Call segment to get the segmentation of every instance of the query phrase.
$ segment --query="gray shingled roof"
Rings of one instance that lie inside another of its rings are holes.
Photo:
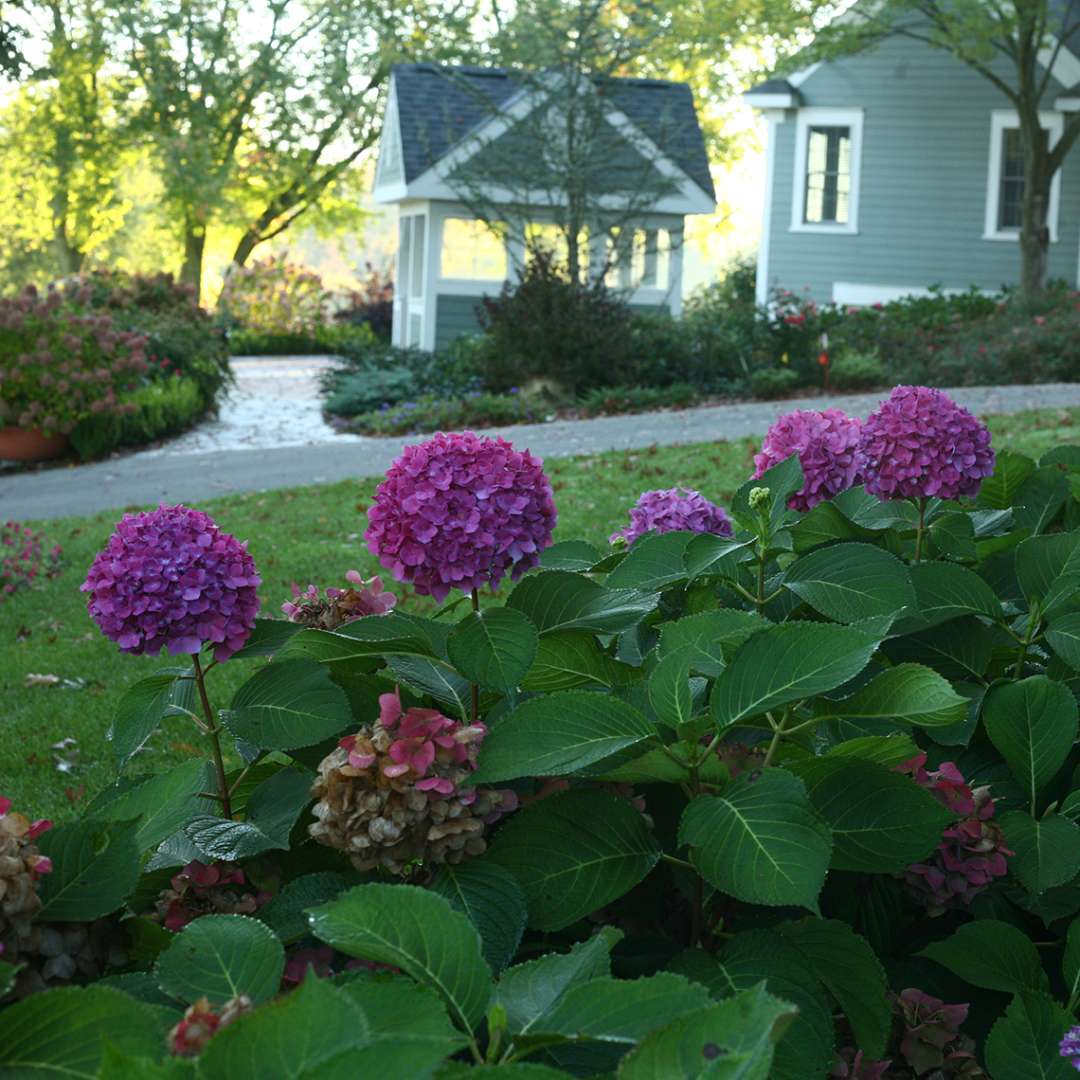
[[[429,64],[398,64],[393,67],[406,182],[412,181],[445,155],[465,135],[491,117],[522,89],[523,80],[513,72],[498,68],[464,67],[440,67]],[[612,78],[597,86],[600,91],[711,197],[715,197],[705,146],[689,85],[667,81]]]
[[[780,78],[771,78],[750,88],[746,93],[751,94],[763,94],[767,93],[784,94],[795,93],[795,88],[786,79]]]

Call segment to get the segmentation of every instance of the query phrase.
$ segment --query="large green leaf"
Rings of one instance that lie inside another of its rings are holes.
[[[648,1036],[622,1060],[617,1074],[618,1080],[689,1080],[708,1077],[717,1080],[765,1080],[770,1077],[775,1043],[797,1014],[796,1006],[770,996],[761,988],[747,990],[679,1019]]]
[[[1015,562],[1016,574],[1025,597],[1031,602],[1044,599],[1064,573],[1080,569],[1072,562],[1080,541],[1080,532],[1071,532],[1032,537],[1022,542],[1016,549]]]
[[[454,909],[466,915],[480,934],[485,959],[492,971],[498,973],[504,969],[516,953],[528,920],[527,902],[523,890],[511,873],[499,865],[483,859],[473,859],[458,865],[443,864],[428,887],[446,899]]]
[[[663,626],[657,648],[658,656],[662,659],[677,653],[688,656],[691,670],[707,677],[716,677],[738,647],[756,633],[771,625],[759,615],[731,608],[687,616]]]
[[[605,583],[608,588],[633,589],[645,592],[658,591],[688,576],[684,558],[687,547],[695,534],[687,532],[671,532],[642,536],[634,542],[626,557],[608,576]]]
[[[681,1016],[707,1005],[710,1000],[708,990],[677,974],[667,972],[633,980],[622,980],[606,977],[596,978],[569,988],[532,1029],[539,1039],[551,1034],[560,1035],[569,1040],[593,1040],[633,1045],[647,1034]]]
[[[1070,612],[1051,622],[1046,631],[1045,637],[1047,642],[1057,655],[1074,670],[1080,671],[1080,612]]]
[[[329,670],[322,664],[307,660],[287,660],[262,667],[236,691],[228,711],[223,714],[224,723],[232,734],[256,746],[271,750],[286,750],[313,745],[343,732],[352,721],[348,700],[343,690],[331,680]]]
[[[1059,1004],[1047,995],[1028,991],[1016,995],[1003,1016],[995,1024],[986,1041],[985,1058],[990,1075],[1001,1080],[1070,1080],[1075,1077],[1075,1070],[1060,1054],[1059,1046],[1061,1038],[1073,1023],[1073,1017]]]
[[[972,616],[966,616],[925,631],[891,639],[883,645],[883,651],[893,663],[915,662],[931,667],[947,679],[981,682],[990,664],[995,644],[994,629],[985,626]]]
[[[802,781],[783,769],[767,769],[760,773],[740,776],[720,796],[700,795],[686,807],[679,829],[679,842],[691,848],[691,860],[708,882],[729,895],[749,903],[772,905],[799,905],[817,911],[817,899],[828,868],[832,847],[829,831],[811,808]]]
[[[601,763],[622,751],[656,737],[654,726],[638,709],[613,696],[586,691],[565,691],[527,700],[498,722],[486,738],[480,751],[478,768],[470,780],[470,784],[484,784],[526,776],[570,775]]]
[[[209,763],[197,760],[185,762],[165,772],[148,775],[130,787],[107,789],[94,800],[93,817],[120,822],[137,819],[135,838],[140,853],[151,850],[186,824],[191,817],[206,810],[209,801],[198,796],[211,788],[213,775]]]
[[[690,679],[692,651],[688,648],[679,652],[669,653],[662,658],[649,676],[648,685],[649,701],[658,720],[674,729],[692,719],[694,711],[694,694]]]
[[[766,508],[770,524],[770,531],[775,532],[788,514],[788,499],[803,487],[804,477],[798,454],[794,453],[787,458],[770,468],[761,477],[748,479],[735,493],[730,504],[733,516],[746,528],[753,531],[758,514],[749,507],[749,495],[754,489],[766,488],[770,494]]]
[[[332,900],[352,884],[346,874],[328,871],[303,874],[286,883],[268,903],[259,909],[256,917],[268,925],[279,938],[287,944],[307,935],[309,928],[307,913],[310,909]]]
[[[586,686],[609,688],[637,677],[638,670],[614,659],[601,648],[595,636],[589,632],[570,630],[542,636],[532,665],[521,685],[523,690],[547,692]]]
[[[462,719],[469,717],[471,708],[471,687],[470,682],[444,661],[417,656],[402,655],[390,657],[387,665],[394,680],[422,694],[428,694]]]
[[[191,1003],[205,996],[213,1003],[220,1005],[239,995],[246,995],[256,1003],[268,1000],[279,992],[284,965],[284,948],[273,932],[263,922],[241,915],[209,914],[196,919],[186,925],[156,961],[155,975],[162,990],[173,997]]]
[[[688,575],[693,580],[705,577],[737,578],[739,566],[753,557],[754,539],[736,540],[714,534],[705,533],[694,537],[687,546],[684,558]]]
[[[1072,880],[1080,870],[1080,827],[1066,817],[1058,814],[1048,814],[1038,821],[1022,811],[1007,811],[997,819],[1005,844],[1015,854],[1009,861],[1009,870],[1029,892],[1037,894]]]
[[[202,815],[192,819],[185,828],[185,835],[204,855],[214,859],[230,861],[246,858],[270,849],[287,849],[292,828],[304,807],[311,802],[311,777],[295,768],[283,768],[259,785],[250,798],[245,809],[246,819],[242,821],[229,820],[209,815]]]
[[[1062,963],[1062,975],[1064,980],[1067,997],[1070,1004],[1075,1003],[1080,993],[1080,918],[1076,918],[1070,923],[1066,937],[1066,945]]]
[[[540,565],[545,569],[555,569],[574,572],[588,571],[602,559],[601,551],[585,540],[569,540],[556,543],[545,549],[540,556]]]
[[[982,615],[991,618],[1000,618],[1002,613],[1001,602],[987,582],[972,570],[958,564],[941,561],[919,563],[909,568],[916,596],[918,620],[925,626],[934,625],[967,614]]]
[[[292,659],[314,660],[329,665],[335,670],[351,670],[370,661],[377,661],[386,656],[410,656],[433,657],[436,653],[431,634],[424,620],[391,611],[382,615],[359,618],[332,631],[305,629],[291,637],[276,653],[277,662]]]
[[[6,1080],[41,1080],[52,1077],[83,1078],[90,1080],[96,1076],[103,1052],[103,1038],[124,1052],[136,1056],[151,1056],[155,1059],[161,1055],[165,1032],[158,1010],[115,989],[98,986],[84,988],[68,987],[48,990],[28,997],[0,1011],[0,1075]]]
[[[621,935],[616,931],[606,929],[574,945],[567,954],[549,953],[537,959],[518,964],[506,970],[495,988],[495,1002],[505,1010],[508,1030],[513,1034],[528,1033],[541,1023],[548,1012],[569,988],[610,973],[610,951]]]
[[[1048,991],[1049,984],[1036,949],[1028,936],[1012,924],[993,919],[979,919],[959,927],[952,936],[924,947],[919,954],[930,958],[948,969],[968,983],[986,989],[1015,993],[1023,990]]]
[[[856,628],[808,622],[794,622],[771,627],[751,637],[739,649],[730,663],[717,678],[711,697],[712,716],[718,725],[725,726],[760,715],[771,709],[834,689],[850,680],[866,666],[877,644],[874,639]]]
[[[660,848],[645,818],[626,800],[600,790],[576,790],[549,796],[510,816],[497,832],[488,857],[508,869],[522,885],[528,899],[530,924],[542,930],[559,930],[624,895],[648,874],[660,856]]]
[[[797,559],[784,573],[783,584],[803,601],[830,619],[844,624],[915,608],[916,596],[907,567],[897,557],[881,549],[865,543],[843,543],[817,549]]]
[[[236,660],[273,655],[304,628],[300,625],[283,619],[256,618],[253,629],[244,646],[229,658]]]
[[[609,589],[582,575],[561,571],[544,571],[524,577],[507,598],[507,606],[525,614],[542,634],[577,629],[603,633],[616,633],[629,629],[657,606],[657,594],[626,590]]]
[[[295,991],[249,1014],[242,1016],[215,1035],[199,1060],[200,1074],[208,1078],[226,1077],[230,1080],[265,1080],[270,1077],[292,1080],[307,1075],[325,1075],[320,1067],[345,1049],[354,1052],[370,1040],[370,1026],[361,1007],[344,991],[310,974]]]
[[[447,641],[450,659],[465,677],[483,687],[498,691],[508,691],[520,685],[536,657],[539,639],[537,629],[524,614],[513,608],[505,607],[470,613],[454,629]]]
[[[769,930],[751,930],[736,934],[725,941],[722,952],[716,957],[699,950],[687,950],[674,958],[668,968],[706,986],[718,1000],[763,984],[769,993],[796,1006],[799,1011],[777,1046],[769,1080],[804,1080],[808,1077],[825,1077],[834,1062],[835,1044],[832,1002],[822,983],[808,967],[804,956],[790,943]]]
[[[1014,517],[1017,526],[1027,530],[1033,535],[1044,532],[1057,517],[1070,494],[1069,482],[1057,468],[1038,468],[1024,483],[1017,495],[1014,506]]]
[[[166,717],[191,712],[195,709],[195,687],[190,668],[167,668],[128,687],[121,695],[107,737],[111,742],[118,767],[123,768],[142,747]]]
[[[977,499],[978,507],[1003,510],[1011,507],[1022,485],[1035,470],[1035,462],[1027,456],[1008,450],[1001,450],[996,453],[994,473],[982,483]]]
[[[805,781],[808,798],[815,811],[831,830],[834,847],[831,864],[833,868],[868,873],[898,872],[933,851],[953,816],[931,795],[907,777],[873,761],[842,756],[820,758],[794,763],[790,767]]]
[[[38,889],[42,904],[38,918],[54,921],[89,922],[117,910],[134,888],[139,876],[139,850],[136,840],[136,825],[135,821],[117,822],[85,819],[61,825],[42,834],[37,841],[38,849],[52,860],[52,872],[41,877]]]
[[[983,704],[982,717],[987,734],[1005,759],[1013,775],[1022,787],[1033,806],[1037,794],[1064,764],[1076,739],[1080,717],[1075,697],[1065,684],[1037,675],[1015,682],[998,684],[990,689]]]
[[[967,717],[970,701],[955,692],[949,682],[930,668],[916,663],[905,663],[885,670],[850,696],[839,700],[820,698],[815,703],[815,713],[822,717],[842,717],[867,720],[885,719],[895,723],[929,727],[948,726],[962,721]]]
[[[370,884],[357,886],[329,903],[314,909],[309,916],[313,934],[340,951],[359,958],[392,965],[438,992],[445,1002],[454,1021],[466,1031],[472,1031],[483,1017],[491,995],[491,973],[482,955],[480,937],[469,919],[442,897],[425,889],[403,885]]]

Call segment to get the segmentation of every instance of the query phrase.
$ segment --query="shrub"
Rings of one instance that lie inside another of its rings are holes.
[[[0,601],[20,589],[31,587],[39,577],[51,577],[59,573],[62,550],[59,544],[48,548],[45,534],[19,522],[9,521],[0,524]]]
[[[346,302],[335,314],[334,319],[354,325],[367,325],[377,338],[389,343],[392,331],[394,283],[392,271],[382,273],[369,263],[365,267],[366,273],[359,289],[350,291],[346,295]]]
[[[351,417],[377,409],[384,405],[395,405],[417,395],[416,377],[412,371],[405,369],[351,371],[343,374],[334,381],[334,390],[326,399],[324,405],[326,412],[332,415]]]
[[[789,368],[764,368],[754,371],[750,379],[751,388],[755,397],[767,399],[779,399],[792,396],[804,385],[799,373]]]
[[[788,506],[805,481],[797,455],[779,462],[729,500],[734,536],[712,533],[707,515],[682,517],[690,531],[653,531],[606,550],[572,538],[545,549],[553,516],[536,462],[505,447],[445,467],[443,456],[418,447],[381,489],[377,552],[395,575],[470,588],[492,565],[541,558],[519,582],[425,617],[399,609],[316,626],[251,617],[255,557],[203,518],[170,507],[149,516],[191,519],[167,527],[129,518],[91,575],[92,611],[122,649],[168,641],[191,667],[162,666],[118,698],[112,743],[122,777],[76,820],[54,827],[0,798],[0,995],[0,1071],[128,1075],[294,1075],[466,1075],[500,1064],[545,1075],[921,1078],[1064,1076],[1077,1052],[1076,933],[1080,907],[1076,567],[1080,554],[1080,447],[1057,447],[1038,461],[1004,452],[977,493],[950,501],[929,497],[930,487],[967,460],[946,425],[935,430],[909,418],[888,428],[911,449],[912,498],[885,503],[856,485],[803,513]],[[207,754],[163,775],[132,771],[132,758],[167,716],[193,715]],[[241,642],[224,678],[210,651]],[[513,514],[540,506],[543,528],[521,529]]]
[[[888,382],[888,376],[880,358],[874,351],[868,353],[845,351],[831,358],[828,373],[830,388],[841,391],[855,391],[876,389]]]
[[[79,422],[93,416],[122,416],[133,408],[121,399],[124,392],[135,388],[146,372],[145,337],[117,328],[108,313],[87,311],[88,291],[80,287],[51,288],[43,295],[30,285],[18,298],[0,299],[0,422],[24,428],[39,428],[48,433],[70,433]]]
[[[327,320],[329,296],[318,274],[281,257],[271,257],[240,267],[232,266],[227,274],[219,300],[219,309],[230,325],[264,334],[312,336]]]
[[[592,390],[581,398],[579,408],[584,416],[608,415],[639,412],[667,408],[687,408],[699,401],[699,394],[693,386],[685,383],[676,383],[663,388],[635,387]]]
[[[775,362],[767,336],[766,324],[758,310],[755,298],[756,282],[756,263],[751,260],[740,260],[734,264],[720,280],[700,289],[688,298],[684,306],[681,324],[683,331],[693,342],[703,368],[730,382],[747,380],[752,371],[764,361]]]
[[[235,328],[228,333],[228,348],[232,356],[251,355],[279,356],[313,354],[342,354],[351,349],[368,349],[376,343],[373,331],[366,325],[357,325],[343,323],[320,325],[310,331],[282,332],[266,332]]]
[[[425,395],[374,411],[354,416],[348,425],[348,430],[361,434],[378,435],[394,435],[448,431],[531,422],[538,418],[533,406],[521,394],[496,394],[474,391],[461,398],[450,399],[434,395]]]
[[[629,306],[600,281],[584,284],[572,281],[548,251],[537,250],[515,284],[507,283],[497,297],[485,297],[478,311],[488,347],[481,353],[485,386],[494,391],[504,391],[534,379],[554,380],[571,396],[594,388],[633,382],[634,351],[631,336],[632,315]]]

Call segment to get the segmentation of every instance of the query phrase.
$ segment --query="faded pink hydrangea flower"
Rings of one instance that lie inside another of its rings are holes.
[[[310,627],[331,630],[361,617],[385,614],[395,607],[396,597],[386,590],[378,575],[366,582],[357,570],[349,570],[345,576],[350,586],[344,589],[327,587],[324,598],[312,583],[303,591],[293,584],[293,599],[282,604],[282,611],[291,622]]]
[[[630,512],[630,524],[610,536],[610,542],[622,538],[630,545],[647,532],[663,533],[677,531],[684,531],[731,536],[733,531],[730,518],[723,508],[711,502],[695,490],[677,487],[670,489],[643,492]]]
[[[766,471],[793,455],[798,456],[804,477],[804,484],[788,501],[789,508],[804,512],[846,490],[858,482],[859,471],[858,452],[861,420],[847,416],[841,409],[830,408],[820,411],[796,410],[777,419],[766,433],[761,450],[754,458],[755,468],[754,479],[760,478]]]
[[[929,387],[900,385],[896,387],[885,401],[863,422],[859,446],[859,461],[863,482],[867,491],[883,500],[932,497],[947,499],[977,495],[983,479],[993,473],[995,457],[988,428],[967,410],[959,406],[944,392]]]
[[[468,432],[457,434],[439,433],[427,441],[407,447],[377,489],[365,537],[371,551],[398,581],[410,582],[420,595],[431,595],[441,602],[454,587],[467,592],[489,583],[494,588],[508,572],[515,579],[539,562],[539,553],[550,544],[557,516],[549,481],[538,458],[500,438],[487,438]]]
[[[213,647],[216,660],[226,659],[243,646],[252,630],[259,604],[256,587],[262,582],[246,545],[220,529],[209,515],[185,506],[161,506],[153,511],[125,515],[93,563],[80,590],[89,593],[88,611],[103,633],[127,652],[157,654],[166,646],[170,654],[197,654],[206,644]]]
[[[161,891],[155,903],[155,912],[150,916],[169,930],[176,932],[198,917],[207,914],[252,914],[271,899],[271,894],[250,884],[242,869],[235,864],[224,862],[206,864],[193,860],[171,877],[170,888]]]
[[[1005,847],[1001,829],[991,821],[996,810],[988,787],[970,788],[953,762],[943,762],[937,771],[926,771],[926,753],[920,754],[899,766],[896,770],[908,774],[960,819],[944,830],[941,842],[930,859],[907,867],[904,878],[909,894],[934,917],[952,908],[965,908],[998,877],[1007,873],[1006,858],[1014,853]]]
[[[200,1055],[217,1031],[228,1026],[240,1016],[251,1011],[254,1006],[248,995],[239,995],[226,1002],[219,1010],[213,1007],[206,997],[200,998],[187,1009],[182,1018],[168,1033],[168,1047],[173,1056],[192,1057]]]

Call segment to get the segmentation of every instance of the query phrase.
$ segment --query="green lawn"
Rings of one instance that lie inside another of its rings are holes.
[[[61,519],[43,524],[50,541],[64,546],[64,571],[51,581],[0,603],[0,794],[13,798],[17,808],[35,816],[68,817],[114,777],[110,748],[105,736],[119,692],[168,660],[123,655],[90,623],[78,587],[94,554],[102,546],[119,514],[112,512],[91,517]],[[376,564],[364,546],[365,510],[377,481],[366,480],[210,500],[199,506],[213,514],[222,527],[248,540],[263,578],[263,613],[276,614],[292,583],[340,584],[347,569],[375,572]],[[680,485],[693,487],[723,504],[750,474],[756,444],[746,440],[624,452],[550,461],[549,466],[560,514],[557,539],[583,537],[599,543],[624,523],[628,508],[642,490]],[[1042,411],[992,419],[995,443],[1036,455],[1073,437],[1079,409]],[[195,733],[178,720],[165,725],[137,760],[136,768],[160,768],[165,762],[203,753]],[[217,668],[211,677],[216,705],[225,705],[233,688],[245,678],[251,663],[240,661]],[[413,611],[430,604],[397,586],[400,604]],[[26,686],[30,673],[59,676],[60,686]],[[77,755],[52,748],[66,738],[76,740]],[[57,769],[56,757],[75,762],[68,771]]]

